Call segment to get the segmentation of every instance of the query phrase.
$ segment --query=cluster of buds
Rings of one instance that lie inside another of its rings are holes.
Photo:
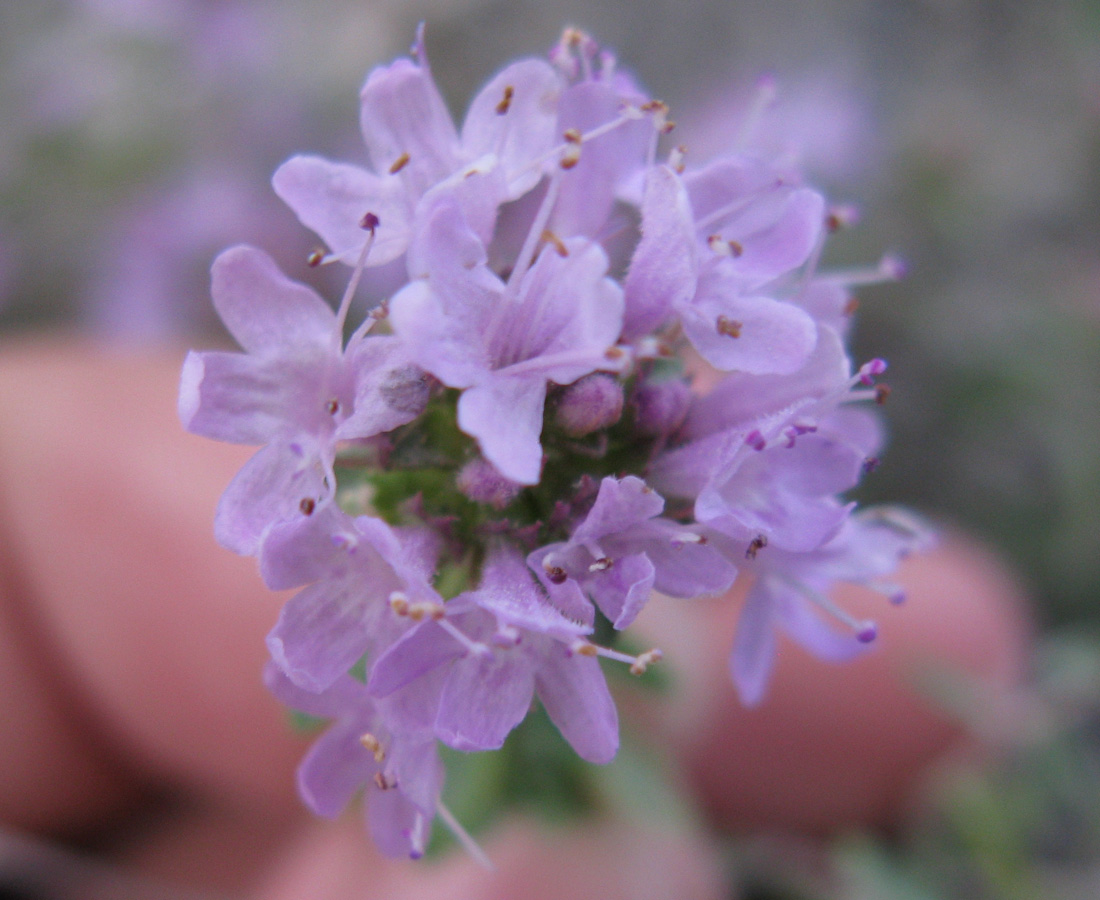
[[[828,598],[836,581],[865,583],[899,599],[887,579],[903,556],[926,540],[921,528],[895,510],[856,510],[843,498],[875,460],[881,436],[868,402],[883,399],[881,359],[854,366],[843,343],[861,274],[817,271],[824,240],[842,218],[790,165],[741,150],[693,168],[682,146],[662,155],[661,141],[674,128],[665,105],[652,99],[589,37],[570,29],[546,59],[523,59],[504,68],[475,98],[458,130],[433,81],[420,32],[410,57],[372,71],[361,92],[361,124],[370,167],[296,155],[274,173],[274,190],[326,244],[311,261],[350,265],[350,283],[336,311],[311,289],[288,279],[262,250],[228,249],[213,263],[213,301],[244,352],[193,352],[184,364],[179,411],[187,429],[213,438],[263,446],[228,487],[216,514],[216,534],[225,547],[255,557],[271,589],[298,588],[269,637],[268,685],[288,706],[333,721],[301,764],[300,792],[315,812],[334,816],[364,788],[373,838],[388,854],[420,856],[436,816],[467,840],[441,801],[440,742],[465,752],[497,749],[538,701],[582,759],[606,764],[618,751],[618,720],[599,658],[641,674],[662,656],[656,648],[634,656],[614,646],[654,592],[686,599],[726,592],[740,572],[754,578],[733,642],[730,671],[746,704],[761,700],[774,658],[777,629],[830,661],[854,657],[875,639],[874,623],[854,620]],[[403,259],[408,282],[357,323],[348,319],[363,270]]]

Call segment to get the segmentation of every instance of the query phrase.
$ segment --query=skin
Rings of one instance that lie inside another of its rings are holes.
[[[256,898],[427,897],[574,897],[723,897],[716,843],[704,832],[613,816],[565,831],[515,819],[485,840],[497,871],[486,873],[462,855],[415,866],[380,859],[370,847],[357,812],[333,824],[306,816],[294,794],[294,770],[306,744],[286,728],[284,712],[260,684],[264,640],[284,599],[263,588],[254,563],[216,546],[210,526],[218,495],[253,450],[201,440],[182,431],[174,410],[182,351],[163,348],[126,352],[55,339],[11,343],[0,350],[0,718],[10,724],[0,747],[0,823],[51,840],[76,842],[129,871],[211,892]],[[894,824],[932,763],[962,746],[960,731],[914,688],[913,674],[935,666],[964,670],[1003,690],[1018,681],[1028,642],[1017,587],[991,556],[955,538],[940,550],[905,565],[910,604],[896,611],[866,597],[840,597],[857,615],[876,614],[885,635],[878,652],[848,667],[828,667],[785,645],[768,700],[756,711],[743,711],[728,685],[725,663],[742,585],[730,597],[678,606],[656,600],[639,624],[670,660],[691,660],[675,702],[642,705],[630,694],[622,698],[624,715],[676,754],[690,787],[716,824],[736,828],[785,827],[820,833],[859,824]]]

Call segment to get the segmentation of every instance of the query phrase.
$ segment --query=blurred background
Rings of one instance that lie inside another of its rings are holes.
[[[116,341],[200,340],[217,333],[207,294],[209,261],[228,243],[263,245],[294,278],[342,280],[343,272],[308,272],[304,260],[316,241],[271,194],[269,175],[290,154],[304,151],[357,162],[364,158],[356,124],[358,89],[368,69],[406,51],[418,21],[426,19],[432,67],[454,111],[505,61],[550,48],[565,23],[583,27],[616,52],[654,94],[669,102],[695,160],[736,135],[761,75],[773,76],[778,91],[757,138],[775,150],[799,152],[810,182],[861,210],[860,226],[832,239],[827,266],[872,265],[887,251],[907,261],[906,279],[862,291],[855,355],[890,360],[890,451],[859,499],[904,502],[939,520],[963,526],[1003,550],[1027,582],[1042,632],[1029,699],[1044,727],[1004,736],[999,764],[950,790],[897,834],[844,837],[793,856],[755,838],[729,838],[730,869],[747,897],[1096,897],[1100,880],[1100,154],[1100,4],[1094,0],[770,0],[538,0],[263,0],[10,0],[0,3],[0,327],[7,331],[79,328]]]

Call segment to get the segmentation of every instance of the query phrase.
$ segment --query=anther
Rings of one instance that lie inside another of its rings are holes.
[[[859,624],[856,633],[856,639],[862,643],[871,643],[877,638],[877,625],[872,621],[866,620]]]
[[[859,307],[859,300],[853,296],[847,300],[842,310],[843,315],[847,316],[851,316],[855,314]]]
[[[577,128],[570,128],[563,133],[563,137],[566,142],[575,145],[580,145],[583,141],[583,135]]]
[[[445,610],[442,604],[437,603],[430,601],[423,601],[409,604],[407,608],[408,617],[415,622],[419,622],[425,619],[431,619],[435,621],[441,621],[445,616]]]
[[[597,573],[606,571],[611,568],[613,564],[613,560],[607,557],[601,557],[588,566],[588,571],[591,573]]]
[[[764,450],[766,446],[766,441],[762,433],[758,430],[754,429],[745,437],[745,443],[757,452]]]
[[[388,170],[390,174],[396,174],[402,170],[409,162],[411,158],[409,152],[403,152],[391,165]]]
[[[514,95],[514,88],[511,84],[504,87],[503,97],[496,106],[495,111],[497,115],[503,115],[507,113],[511,106]]]
[[[887,369],[887,365],[886,361],[880,358],[875,358],[861,366],[858,372],[859,381],[863,384],[869,386],[874,385],[874,377],[883,374]]]
[[[687,150],[686,146],[681,144],[674,148],[669,154],[668,165],[678,174],[682,174],[685,170],[685,159]]]
[[[337,399],[331,399],[325,403],[325,411],[331,415],[336,415],[340,408],[339,403]]]
[[[312,268],[320,265],[324,259],[325,251],[321,248],[316,248],[311,251],[307,257],[307,265]]]
[[[409,614],[409,601],[407,595],[399,591],[393,591],[389,597],[389,604],[393,612],[397,615],[403,617]]]
[[[887,384],[880,384],[875,386],[874,395],[875,403],[883,406],[890,395],[891,389]]]
[[[577,655],[587,657],[596,657],[599,653],[599,648],[590,642],[578,640],[570,646],[570,650]]]
[[[670,541],[675,547],[679,548],[688,544],[705,545],[708,541],[705,535],[698,534],[693,532],[682,532],[673,536]]]
[[[380,225],[380,219],[374,212],[367,212],[361,219],[359,223],[360,227],[365,230],[373,233]]]
[[[843,229],[855,225],[859,219],[859,210],[855,206],[847,205],[832,207],[827,213],[825,220],[825,227],[831,234]]]
[[[581,154],[581,148],[579,143],[577,144],[570,144],[563,153],[560,162],[560,167],[565,170],[569,170],[573,168],[578,164]]]
[[[380,771],[375,774],[373,781],[375,785],[381,790],[385,791],[396,787],[396,782],[389,781],[383,773]]]
[[[380,764],[385,760],[385,753],[381,741],[371,733],[367,732],[360,736],[360,742],[364,748],[371,752],[376,762]]]
[[[569,252],[564,242],[552,231],[547,229],[542,232],[541,237],[543,241],[552,245],[559,256],[564,258],[569,256]]]
[[[873,472],[879,468],[881,461],[878,457],[873,456],[869,456],[863,460],[862,467],[864,473],[869,474]]]
[[[308,516],[312,515],[315,509],[315,501],[311,498],[307,497],[300,500],[299,508],[303,515]]]
[[[731,319],[721,314],[716,321],[716,329],[719,334],[735,338],[740,338],[743,325],[740,321]]]
[[[767,547],[768,543],[767,536],[760,534],[753,538],[748,547],[745,554],[746,558],[752,560],[756,559],[758,552]]]
[[[544,562],[544,569],[550,582],[557,585],[563,584],[568,579],[568,575],[565,569],[559,566],[547,565]]]
[[[658,662],[664,658],[661,649],[653,648],[640,654],[631,665],[629,670],[632,675],[639,676],[643,674],[651,664]]]
[[[734,258],[738,258],[742,256],[744,252],[743,245],[738,241],[730,239],[727,243],[731,254]]]

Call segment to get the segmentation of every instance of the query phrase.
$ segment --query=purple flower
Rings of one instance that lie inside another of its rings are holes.
[[[775,631],[780,629],[822,661],[844,662],[866,651],[878,633],[873,621],[856,621],[828,597],[837,582],[859,583],[886,594],[894,604],[905,599],[899,586],[880,580],[892,574],[908,554],[927,549],[933,541],[930,532],[910,516],[893,510],[871,508],[848,518],[833,539],[806,553],[794,553],[768,545],[753,553],[745,566],[757,576],[739,619],[729,665],[731,675],[745,705],[754,706],[762,700],[774,663],[776,651]],[[840,630],[829,623],[830,619],[841,626]]]
[[[439,185],[458,197],[465,215],[484,240],[490,240],[498,205],[527,193],[541,178],[545,160],[558,140],[557,101],[563,86],[557,72],[544,60],[527,59],[511,64],[491,80],[473,100],[460,134],[455,128],[428,66],[421,27],[412,50],[416,60],[401,59],[371,72],[361,92],[360,123],[373,171],[312,156],[295,156],[282,165],[273,178],[275,190],[307,226],[319,234],[337,258],[354,264],[364,243],[358,223],[368,211],[380,219],[377,238],[368,264],[379,265],[401,256],[413,236],[417,205]]]
[[[458,406],[458,425],[478,441],[482,454],[504,477],[524,485],[539,482],[542,452],[540,440],[547,383],[568,384],[596,370],[617,367],[613,350],[622,325],[622,292],[607,275],[607,257],[597,244],[578,238],[545,247],[526,271],[517,270],[505,284],[488,267],[484,246],[466,222],[458,205],[445,199],[434,208],[409,256],[410,271],[420,276],[391,299],[390,312],[393,329],[414,361],[448,386],[463,390]]]
[[[420,858],[425,852],[443,781],[443,769],[430,728],[430,711],[400,697],[380,701],[370,696],[364,684],[346,675],[318,694],[300,688],[270,663],[263,676],[268,687],[283,704],[312,716],[334,720],[328,730],[314,743],[298,768],[298,792],[314,814],[335,819],[359,790],[366,789],[369,827],[376,845],[388,856]]]
[[[688,339],[708,362],[721,370],[763,374],[796,372],[805,362],[818,339],[814,320],[798,306],[774,298],[773,283],[805,263],[819,241],[824,221],[824,202],[816,192],[790,185],[782,173],[753,159],[737,157],[715,163],[700,172],[681,177],[667,166],[649,170],[642,206],[642,234],[626,280],[626,336],[636,337],[662,324],[669,314],[675,313]]]
[[[417,417],[428,396],[423,373],[413,366],[400,344],[392,338],[354,336],[345,351],[342,337],[343,311],[338,315],[310,288],[285,278],[271,258],[256,248],[238,246],[222,253],[212,267],[212,296],[224,324],[246,352],[190,352],[181,375],[179,414],[185,428],[197,434],[234,443],[266,445],[235,477],[220,502],[215,528],[220,542],[230,549],[249,556],[257,551],[264,530],[274,522],[290,518],[302,504],[316,503],[331,495],[335,481],[332,470],[337,442],[386,432]]]
[[[274,661],[293,682],[311,691],[325,690],[353,666],[366,652],[383,649],[408,627],[407,620],[393,614],[395,604],[417,617],[441,612],[443,600],[430,584],[439,549],[436,537],[424,529],[395,529],[374,517],[351,518],[331,502],[306,515],[273,526],[264,540],[260,556],[261,573],[267,585],[276,590],[308,585],[288,601],[267,640]]]
[[[664,499],[637,477],[629,476],[623,479],[604,478],[590,512],[575,528],[569,540],[542,547],[528,556],[528,563],[560,610],[574,612],[577,587],[592,600],[619,630],[630,625],[654,589],[676,597],[693,597],[718,593],[731,586],[737,571],[721,553],[708,545],[701,530],[659,517],[664,508]],[[582,620],[591,623],[592,615],[590,608]]]
[[[607,763],[614,757],[618,744],[617,714],[593,648],[584,638],[592,627],[570,620],[548,604],[517,551],[497,547],[488,558],[479,588],[447,603],[445,618],[422,621],[397,641],[375,662],[367,685],[373,696],[384,697],[443,668],[443,686],[434,733],[447,744],[463,751],[500,748],[507,734],[525,717],[536,693],[549,715],[580,756],[592,762]]]

